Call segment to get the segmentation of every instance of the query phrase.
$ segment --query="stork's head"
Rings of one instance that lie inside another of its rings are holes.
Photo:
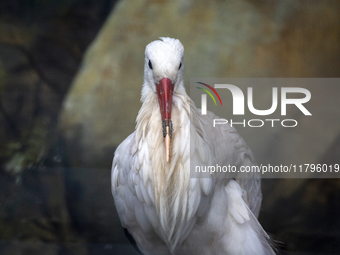
[[[182,62],[183,60],[184,48],[180,41],[176,39],[160,37],[160,39],[152,42],[146,46],[145,55],[144,80],[142,95],[142,100],[146,98],[148,93],[157,93],[162,121],[163,129],[163,135],[165,139],[166,155],[167,162],[169,161],[170,149],[170,139],[172,136],[172,127],[171,116],[173,92],[184,89],[183,84],[183,66]]]

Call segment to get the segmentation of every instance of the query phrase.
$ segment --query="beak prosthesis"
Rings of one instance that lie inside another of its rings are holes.
[[[158,84],[156,84],[157,91],[159,102],[160,109],[162,118],[163,136],[165,139],[166,157],[166,161],[169,162],[170,158],[170,140],[172,137],[172,130],[173,132],[172,125],[171,117],[172,101],[174,86],[174,84],[172,84],[171,80],[167,78],[163,78]]]

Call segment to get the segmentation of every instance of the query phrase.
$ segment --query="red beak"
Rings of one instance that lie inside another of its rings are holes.
[[[162,119],[163,131],[163,135],[165,139],[166,155],[166,160],[168,163],[170,156],[170,139],[172,136],[172,124],[171,119],[172,99],[174,87],[174,84],[172,84],[171,80],[167,78],[163,78],[158,84],[156,84],[157,91]]]

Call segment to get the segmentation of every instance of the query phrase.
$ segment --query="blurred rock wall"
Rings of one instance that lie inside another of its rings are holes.
[[[36,0],[14,0],[0,2],[0,150],[0,254],[88,254],[90,250],[73,224],[72,215],[68,207],[70,190],[75,188],[69,186],[65,177],[63,154],[59,147],[56,132],[59,111],[63,100],[80,65],[84,52],[99,30],[115,1],[105,0],[44,1]]]
[[[207,77],[335,77],[339,76],[340,56],[340,3],[336,1],[298,1],[294,0],[268,1],[142,1],[134,4],[128,0],[120,2],[87,52],[82,66],[64,103],[60,119],[60,126],[65,137],[70,144],[73,166],[111,166],[109,158],[116,146],[134,130],[134,122],[140,107],[140,92],[143,81],[144,49],[147,44],[161,36],[174,37],[180,39],[185,48],[185,83],[188,88],[190,78]]]
[[[114,150],[134,129],[135,121],[140,105],[139,99],[143,77],[144,49],[147,44],[161,36],[175,37],[181,40],[185,48],[185,83],[188,88],[191,77],[340,77],[340,2],[336,0],[315,1],[311,0],[220,0],[204,1],[122,0],[114,8],[96,38],[96,34],[115,1],[74,0],[65,1],[14,0],[0,6],[0,121],[2,128],[0,132],[1,145],[0,162],[0,254],[134,254],[123,233],[110,193],[110,167]],[[339,180],[292,180],[263,180],[264,202],[259,218],[266,230],[273,234],[275,239],[283,242],[281,249],[288,253],[335,254],[340,253],[340,185]],[[328,139],[320,147],[315,160],[329,164],[340,163],[340,133],[334,126],[327,129]],[[322,127],[316,123],[308,132],[318,138]],[[252,146],[261,146],[264,142],[254,138],[246,141]],[[272,144],[285,139],[273,136]],[[256,151],[258,158],[268,153]],[[61,134],[55,134],[57,125]]]
[[[269,0],[189,1],[156,1],[148,0],[138,1],[126,0],[120,2],[89,49],[64,103],[59,123],[61,132],[67,144],[66,149],[72,168],[110,168],[114,150],[134,129],[135,121],[140,105],[140,92],[143,79],[144,49],[147,44],[161,36],[167,36],[180,39],[185,48],[185,83],[188,88],[190,78],[209,77],[340,77],[340,1]],[[265,229],[273,234],[276,239],[283,242],[281,249],[289,251],[312,252],[339,252],[340,234],[340,223],[336,216],[339,212],[339,180],[280,180],[263,180],[264,201],[260,219]],[[328,163],[339,163],[339,130],[335,127],[328,130],[329,138],[321,147],[313,160]],[[284,138],[277,134],[265,141],[250,139],[251,146],[267,148],[278,141],[284,147]],[[305,131],[320,138],[322,127],[315,122],[312,129]],[[297,155],[313,157],[310,151],[304,151],[296,147]],[[325,117],[332,119],[331,115]]]

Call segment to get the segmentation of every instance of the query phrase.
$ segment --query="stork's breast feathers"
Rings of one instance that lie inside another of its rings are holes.
[[[124,141],[116,150],[112,171],[112,187],[118,213],[123,225],[127,227],[133,236],[140,230],[147,236],[154,232],[167,244],[170,249],[174,249],[178,243],[184,240],[190,232],[196,221],[197,217],[201,217],[209,211],[209,196],[213,190],[214,183],[211,178],[200,178],[196,179],[190,178],[190,144],[189,140],[191,125],[189,115],[188,105],[177,105],[175,99],[174,110],[174,123],[176,123],[173,139],[173,154],[170,162],[166,163],[164,159],[164,146],[161,131],[159,127],[159,118],[154,117],[153,111],[145,111],[141,109],[140,113],[150,113],[139,117],[139,123],[136,125],[142,128],[142,124],[146,118],[150,121],[148,132],[139,133],[142,129],[137,130]],[[206,165],[209,152],[209,147],[200,137],[196,140],[200,143],[200,152],[195,151],[194,155],[201,155],[196,159]]]
[[[211,113],[205,116],[201,116],[195,107],[190,111],[187,102],[175,99],[173,107],[174,119],[174,131],[172,141],[172,155],[170,163],[166,163],[164,157],[164,147],[158,112],[145,102],[138,117],[137,130],[125,140],[116,150],[112,171],[112,189],[118,213],[122,223],[132,235],[141,238],[139,245],[143,245],[144,242],[148,243],[147,236],[157,236],[172,250],[186,239],[196,225],[197,218],[201,221],[210,215],[216,208],[211,208],[211,202],[217,189],[226,191],[229,215],[235,223],[243,225],[247,222],[257,222],[249,208],[257,215],[261,201],[261,194],[259,182],[247,178],[229,182],[226,187],[227,180],[218,182],[213,178],[190,178],[190,164],[201,165],[229,165],[256,164],[252,153],[235,129],[227,125],[221,128],[213,129],[211,122],[216,116]],[[190,122],[189,112],[197,117],[194,122]],[[151,109],[147,112],[144,108]],[[227,201],[220,201],[221,204]]]

